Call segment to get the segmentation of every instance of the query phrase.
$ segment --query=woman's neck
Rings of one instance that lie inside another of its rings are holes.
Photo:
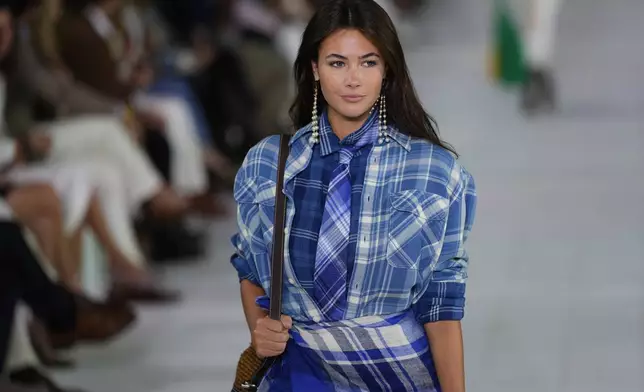
[[[332,129],[333,133],[341,140],[348,136],[352,133],[359,129],[366,121],[369,118],[370,112],[368,112],[356,118],[348,118],[340,114],[329,107],[328,112],[328,119]]]

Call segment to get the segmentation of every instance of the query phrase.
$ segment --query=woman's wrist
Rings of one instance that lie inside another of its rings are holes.
[[[242,280],[240,285],[243,309],[251,336],[258,320],[264,317],[268,314],[255,303],[256,299],[261,296],[265,295],[265,291],[260,287],[248,280]]]

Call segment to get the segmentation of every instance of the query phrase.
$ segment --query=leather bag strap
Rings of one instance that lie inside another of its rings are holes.
[[[290,135],[281,135],[280,140],[280,146],[278,162],[278,170],[276,190],[274,227],[272,257],[270,305],[269,318],[280,321],[282,308],[283,272],[284,267],[285,237],[286,199],[283,191],[286,162],[289,154],[289,149]]]

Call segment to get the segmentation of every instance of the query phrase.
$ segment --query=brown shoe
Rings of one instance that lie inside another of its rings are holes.
[[[66,358],[56,351],[52,345],[48,331],[42,323],[38,319],[33,319],[29,326],[29,334],[31,343],[38,358],[43,365],[50,368],[71,368],[75,366],[73,359]]]
[[[118,302],[135,302],[153,304],[166,304],[176,302],[180,300],[180,292],[167,289],[150,284],[114,283],[109,297],[111,301]]]
[[[136,317],[134,311],[129,305],[122,303],[98,303],[82,298],[77,298],[77,313],[76,326],[74,330],[67,333],[50,333],[50,339],[54,348],[69,348],[78,342],[87,343],[102,343],[107,342],[114,338],[123,332],[135,321]]]
[[[230,210],[226,206],[217,196],[206,193],[197,196],[193,196],[190,200],[190,211],[208,218],[222,218],[229,217],[231,214]]]
[[[49,392],[45,387],[31,387],[12,383],[8,380],[0,379],[0,391],[5,392]]]
[[[58,385],[50,378],[35,367],[25,367],[12,372],[9,374],[9,378],[14,385],[30,388],[38,388],[38,390],[49,392],[83,392],[79,389],[70,389],[61,387]]]

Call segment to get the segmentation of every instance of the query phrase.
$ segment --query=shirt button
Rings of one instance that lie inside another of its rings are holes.
[[[319,316],[315,316],[311,319],[313,319],[313,321],[317,323],[321,321],[321,318]]]

